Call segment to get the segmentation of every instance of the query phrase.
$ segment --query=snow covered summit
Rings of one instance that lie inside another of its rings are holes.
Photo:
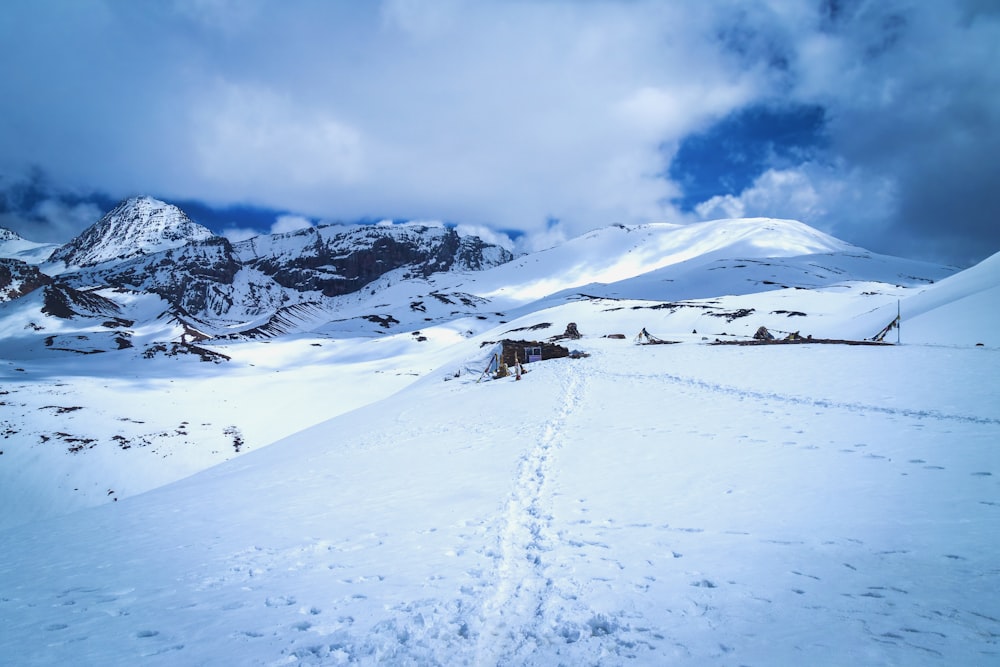
[[[183,246],[194,241],[202,241],[214,237],[213,233],[205,227],[194,222],[179,208],[147,196],[128,198],[69,243],[52,253],[50,260],[54,262],[62,261],[68,266],[82,267],[149,254]]]
[[[54,249],[58,247],[56,244],[35,242],[27,240],[15,232],[0,226],[0,258],[18,259],[29,264],[41,264],[46,260]]]

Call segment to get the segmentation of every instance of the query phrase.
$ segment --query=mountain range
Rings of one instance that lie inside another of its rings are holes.
[[[69,243],[56,247],[30,243],[5,230],[0,246],[0,299],[10,303],[4,315],[44,332],[43,313],[98,325],[84,335],[86,352],[109,347],[94,340],[135,340],[138,330],[160,329],[143,339],[146,345],[183,344],[215,338],[255,338],[309,331],[383,333],[468,317],[494,323],[505,317],[504,311],[585,294],[592,297],[684,300],[739,295],[777,289],[817,289],[844,282],[877,282],[903,286],[928,285],[954,271],[947,267],[877,255],[849,245],[795,221],[753,219],[716,221],[686,226],[655,224],[604,228],[551,249],[515,259],[508,250],[439,224],[324,225],[232,243],[191,220],[178,208],[145,196],[126,200]]]

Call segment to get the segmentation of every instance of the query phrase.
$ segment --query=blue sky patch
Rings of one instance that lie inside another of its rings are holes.
[[[806,161],[827,146],[825,110],[819,106],[802,106],[775,108],[764,106],[748,107],[726,117],[705,131],[685,137],[668,170],[668,176],[681,185],[684,195],[677,203],[683,211],[691,211],[698,204],[717,195],[737,195],[753,183],[756,178],[770,168],[786,167]]]

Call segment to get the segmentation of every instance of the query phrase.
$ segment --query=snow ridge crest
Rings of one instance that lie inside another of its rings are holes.
[[[0,227],[0,242],[5,241],[20,241],[24,239],[15,232],[4,227]]]

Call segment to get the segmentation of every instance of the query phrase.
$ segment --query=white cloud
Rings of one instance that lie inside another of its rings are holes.
[[[549,239],[548,219],[557,218],[568,236],[610,223],[684,218],[668,204],[679,188],[664,177],[677,146],[687,136],[752,103],[821,105],[828,113],[832,172],[803,167],[817,199],[809,200],[807,185],[770,175],[753,191],[711,204],[761,208],[765,191],[791,206],[779,216],[832,216],[837,209],[822,183],[855,182],[855,172],[891,179],[899,204],[879,225],[901,224],[931,235],[954,192],[961,191],[966,233],[988,235],[1000,195],[995,187],[1000,141],[1000,69],[991,66],[1000,37],[1000,16],[969,0],[813,3],[791,0],[672,2],[653,0],[544,1],[388,0],[378,3],[179,0],[173,3],[96,3],[94,12],[43,3],[0,3],[0,58],[26,66],[0,70],[0,116],[1,171],[34,164],[71,190],[107,192],[112,198],[140,192],[218,204],[256,204],[326,219],[373,217],[444,219],[525,231]],[[969,179],[960,173],[962,164],[975,164],[984,177]]]
[[[504,248],[513,251],[515,246],[514,242],[509,235],[495,230],[489,227],[481,225],[457,224],[456,231],[463,236],[476,236],[484,241]]]
[[[260,231],[251,228],[235,227],[226,227],[220,234],[233,243],[247,240],[256,236],[260,235]]]
[[[806,163],[795,168],[767,171],[757,178],[752,185],[738,195],[716,196],[696,206],[695,212],[700,219],[763,217],[795,219],[844,239],[864,245],[866,239],[878,244],[878,222],[892,215],[898,204],[897,188],[891,179],[860,169],[852,169],[841,163],[825,165]]]
[[[234,196],[256,197],[261,193],[271,193],[271,199],[293,196],[298,192],[329,186],[348,185],[356,181],[363,171],[360,132],[337,120],[326,110],[306,108],[268,88],[252,85],[221,83],[214,90],[206,91],[192,112],[190,140],[196,174],[221,192]]]
[[[202,0],[178,5],[172,17],[169,4],[125,12],[110,5],[111,19],[89,37],[120,61],[148,74],[116,80],[115,70],[86,49],[75,56],[107,104],[82,100],[74,117],[53,119],[63,134],[57,166],[61,176],[113,191],[145,191],[220,204],[250,203],[335,219],[375,216],[433,218],[543,232],[549,217],[559,218],[569,234],[597,226],[674,215],[665,203],[676,189],[662,178],[671,149],[684,135],[758,95],[768,82],[721,55],[713,41],[714,11],[659,2],[425,2],[252,4],[232,26],[223,26],[229,0]],[[147,12],[156,14],[158,30],[155,43],[136,39]],[[87,143],[72,136],[98,136],[110,159],[95,161]],[[55,69],[41,78],[59,78]]]
[[[68,239],[77,235],[79,231],[94,224],[102,217],[103,213],[95,204],[89,203],[68,204],[62,201],[54,199],[46,199],[37,204],[32,211],[46,229],[45,238],[61,238]]]
[[[295,215],[279,215],[271,226],[269,234],[278,234],[292,232],[301,229],[309,228],[314,226],[313,222],[304,217]]]

